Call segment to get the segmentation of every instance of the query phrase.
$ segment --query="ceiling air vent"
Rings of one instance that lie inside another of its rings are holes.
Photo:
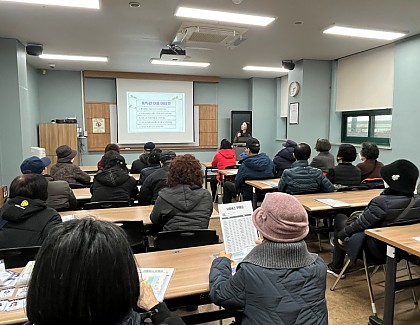
[[[230,45],[242,37],[242,35],[249,29],[241,27],[235,27],[216,25],[205,24],[189,23],[184,22],[179,29],[173,43],[176,44],[203,43],[221,45],[226,46]]]

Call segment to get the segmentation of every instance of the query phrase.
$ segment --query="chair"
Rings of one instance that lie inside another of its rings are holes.
[[[128,201],[96,201],[98,202],[93,202],[85,203],[83,208],[86,210],[97,209],[115,208],[122,207],[126,207],[130,206],[130,202]]]
[[[196,229],[192,230],[185,230],[167,231],[163,231],[158,233],[155,241],[155,249],[156,251],[199,246],[215,244],[219,243],[219,238],[215,230],[211,229]]]
[[[128,241],[132,250],[134,254],[146,252],[148,246],[147,244],[147,240],[145,227],[142,221],[117,221],[113,222],[120,227],[126,233]]]
[[[385,260],[379,260],[369,256],[363,246],[366,235],[362,232],[354,234],[351,238],[361,243],[357,245],[350,250],[346,250],[347,252],[348,259],[338,276],[334,283],[330,289],[333,292],[335,288],[345,272],[351,263],[355,263],[360,257],[363,261],[363,268],[365,272],[371,306],[373,314],[377,317],[376,305],[372,285],[371,279],[371,275],[375,273],[380,266],[384,266],[386,262]],[[410,268],[409,263],[407,259],[405,259],[405,263],[409,279],[412,280],[412,274]],[[412,292],[413,300],[414,304],[418,304],[416,296],[414,291],[412,288]],[[369,269],[371,267],[375,267],[373,271],[370,274]]]
[[[0,259],[4,260],[6,268],[11,268],[24,267],[30,261],[34,260],[39,250],[40,246],[31,246],[27,247],[10,248],[0,249]]]

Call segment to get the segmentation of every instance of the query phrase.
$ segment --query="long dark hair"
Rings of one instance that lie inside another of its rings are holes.
[[[139,279],[135,261],[130,247],[123,231],[117,226],[112,223],[89,219],[74,220],[63,223],[53,228],[44,242],[37,256],[29,286],[27,300],[27,315],[30,323],[38,325],[72,325],[115,324],[128,314],[135,305],[139,296]]]

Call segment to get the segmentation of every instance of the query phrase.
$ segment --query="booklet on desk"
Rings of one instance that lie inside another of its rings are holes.
[[[221,225],[223,236],[225,251],[232,254],[232,260],[239,262],[245,257],[256,244],[254,243],[258,238],[258,233],[252,221],[252,216],[253,210],[251,201],[245,201],[241,202],[219,205],[219,212]]]
[[[317,198],[316,200],[320,202],[335,208],[344,207],[348,207],[351,205],[347,203],[346,202],[333,199],[323,198]]]

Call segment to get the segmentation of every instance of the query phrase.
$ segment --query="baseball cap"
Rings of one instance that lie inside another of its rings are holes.
[[[32,156],[32,157],[27,158],[21,163],[20,167],[22,174],[28,174],[32,173],[37,174],[41,174],[44,169],[51,164],[51,160],[47,157],[40,158],[36,156]]]

